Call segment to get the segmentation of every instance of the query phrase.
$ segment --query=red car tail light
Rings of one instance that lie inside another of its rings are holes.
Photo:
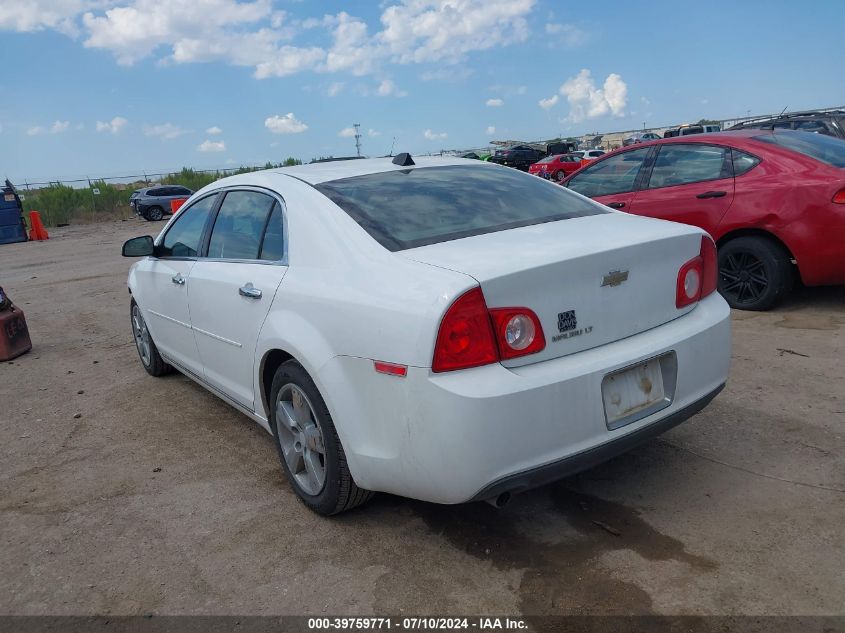
[[[436,341],[432,366],[433,372],[442,372],[479,366],[497,362],[499,358],[492,325],[483,294],[480,287],[476,287],[461,295],[448,309],[441,322]]]
[[[840,190],[833,196],[832,201],[834,203],[841,204],[845,204],[845,188]]]
[[[686,262],[679,270],[676,287],[676,307],[681,308],[696,302],[709,295],[716,290],[718,273],[717,254],[715,244],[709,236],[704,235],[701,239],[699,255]]]
[[[490,312],[494,325],[499,353],[502,360],[514,358],[538,352],[545,348],[545,341],[542,327],[538,318],[534,312],[526,308],[518,307],[514,308],[493,308]]]

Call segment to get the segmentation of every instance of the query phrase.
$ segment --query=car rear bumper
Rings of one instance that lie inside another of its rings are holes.
[[[505,493],[519,492],[554,482],[590,468],[628,451],[682,423],[703,409],[721,392],[725,385],[722,384],[703,397],[689,405],[655,422],[628,434],[552,463],[510,475],[490,484],[480,491],[471,501],[477,501],[493,499]]]
[[[321,368],[316,378],[337,427],[353,475],[360,487],[441,503],[461,503],[545,483],[589,467],[683,421],[706,405],[726,382],[730,359],[730,312],[722,297],[714,293],[685,315],[651,330],[605,345],[542,362],[510,369],[498,364],[436,375],[429,368],[409,367],[405,378],[375,373],[372,359],[336,357]],[[601,392],[602,381],[607,374],[645,360],[673,353],[678,366],[673,400],[666,408],[614,430],[608,430]]]

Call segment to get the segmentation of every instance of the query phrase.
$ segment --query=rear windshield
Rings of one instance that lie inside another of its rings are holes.
[[[378,173],[322,183],[315,187],[348,213],[362,228],[387,249],[394,251],[541,223],[605,213],[600,206],[579,197],[564,188],[515,170],[490,166],[463,165],[411,169]]]
[[[821,134],[793,131],[795,132],[780,132],[752,137],[757,141],[781,146],[834,166],[841,168],[845,167],[845,141],[829,136]]]

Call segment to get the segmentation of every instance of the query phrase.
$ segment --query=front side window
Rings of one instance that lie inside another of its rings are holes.
[[[796,130],[813,133],[828,134],[832,134],[832,133],[825,121],[816,119],[817,120],[799,120],[795,121],[794,129]]]
[[[458,166],[430,167],[384,172],[330,181],[316,185],[316,189],[326,196],[352,217],[362,228],[387,249],[394,251],[542,223],[605,213],[600,206],[578,198],[563,188],[518,171],[487,166],[462,165]]]
[[[270,212],[276,200],[267,194],[251,191],[229,191],[225,196],[212,229],[208,252],[208,258],[244,259],[251,260],[258,259],[261,238]]]
[[[581,169],[568,183],[568,187],[577,192],[588,197],[595,197],[632,191],[635,186],[636,179],[650,148],[642,148],[636,150],[624,152],[607,158]]]
[[[727,148],[702,144],[690,145],[663,145],[659,151],[650,178],[648,188],[656,188],[681,185],[722,178],[731,176],[726,169],[726,156],[728,152]]]
[[[199,250],[204,228],[208,218],[216,203],[217,193],[199,200],[179,213],[178,217],[170,227],[164,237],[158,253],[159,257],[196,257]]]

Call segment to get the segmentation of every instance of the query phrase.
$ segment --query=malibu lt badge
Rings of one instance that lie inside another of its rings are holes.
[[[577,319],[575,310],[568,310],[558,314],[558,327],[560,334],[553,336],[551,341],[556,342],[585,334],[590,334],[593,328],[589,326],[578,329]]]

